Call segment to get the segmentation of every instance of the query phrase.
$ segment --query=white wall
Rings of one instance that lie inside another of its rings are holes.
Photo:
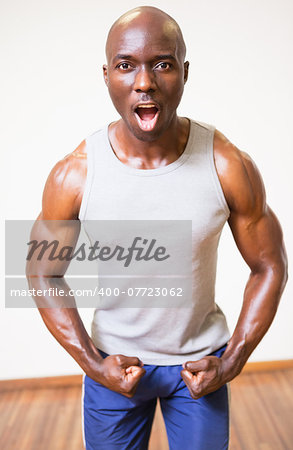
[[[134,1],[53,0],[40,2],[36,0],[13,0],[2,5],[1,19],[2,81],[1,153],[6,162],[1,174],[2,214],[5,219],[34,219],[40,211],[42,189],[49,171],[55,162],[74,149],[85,137],[116,116],[103,82],[101,67],[104,59],[104,44],[108,28],[121,13],[142,3]],[[187,43],[190,66],[190,76],[179,113],[203,121],[214,124],[236,144],[252,156],[261,170],[267,189],[268,201],[277,214],[282,224],[289,256],[292,252],[292,137],[293,71],[292,58],[293,26],[293,3],[289,0],[250,0],[242,1],[228,0],[192,1],[162,0],[149,3],[163,9],[174,17],[181,26]],[[0,321],[0,377],[6,379],[79,373],[80,369],[48,332],[42,322],[37,310],[5,309],[2,297]],[[241,306],[243,288],[249,272],[238,254],[228,228],[224,232],[220,250],[220,262],[217,287],[218,302],[227,314],[229,324],[232,330]],[[289,281],[273,326],[253,354],[251,360],[268,360],[292,358],[293,328],[292,285]],[[92,310],[80,310],[88,329]]]

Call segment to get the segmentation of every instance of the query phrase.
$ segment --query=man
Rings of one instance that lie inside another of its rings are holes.
[[[185,45],[179,26],[170,16],[154,7],[139,7],[126,13],[115,22],[109,33],[106,46],[107,65],[103,66],[104,76],[111,100],[122,118],[81,143],[78,148],[55,166],[49,176],[44,190],[42,211],[38,220],[146,220],[192,220],[194,286],[192,309],[177,310],[150,309],[146,311],[116,309],[96,310],[92,338],[88,336],[76,308],[41,308],[40,312],[49,330],[85,371],[84,424],[86,449],[142,449],[147,448],[157,397],[160,401],[171,449],[228,449],[229,421],[227,383],[240,373],[249,356],[267,331],[274,317],[286,280],[286,257],[280,225],[265,200],[265,193],[260,174],[249,156],[240,151],[213,127],[178,116],[176,112],[188,77],[189,63],[185,61]],[[214,302],[214,289],[217,245],[221,230],[227,219],[236,243],[251,272],[245,291],[243,304],[237,325],[230,339],[224,316]],[[28,278],[34,287],[45,286],[50,282],[40,267],[37,278]],[[72,233],[71,241],[76,243],[77,233]],[[44,297],[50,307],[54,300]]]

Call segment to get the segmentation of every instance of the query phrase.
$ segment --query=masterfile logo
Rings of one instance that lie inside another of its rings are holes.
[[[79,261],[83,261],[87,259],[90,261],[98,260],[105,261],[115,258],[119,261],[123,262],[125,267],[128,267],[132,261],[149,261],[153,259],[157,261],[157,262],[162,261],[170,257],[170,255],[166,254],[166,248],[163,246],[156,246],[158,240],[154,239],[148,240],[141,237],[135,237],[130,247],[126,248],[116,245],[114,249],[108,246],[100,246],[99,241],[95,241],[94,245],[86,247],[86,243],[82,243],[76,250],[71,246],[60,246],[60,242],[57,240],[50,242],[47,240],[43,240],[39,242],[35,239],[27,243],[30,248],[27,258],[29,262],[35,254],[38,253],[37,258],[38,262],[45,256],[47,251],[49,251],[48,260],[51,261],[57,260],[62,261],[71,261],[76,258]]]
[[[191,269],[192,263],[192,242],[191,221],[153,220],[149,221],[135,220],[116,221],[112,220],[85,221],[81,224],[79,220],[67,221],[40,220],[36,221],[6,221],[6,307],[93,307],[97,308],[146,307],[191,307],[192,287]]]

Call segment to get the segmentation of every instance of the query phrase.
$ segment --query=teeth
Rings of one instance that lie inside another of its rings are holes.
[[[152,108],[157,107],[155,105],[147,104],[143,105],[139,105],[138,108]]]

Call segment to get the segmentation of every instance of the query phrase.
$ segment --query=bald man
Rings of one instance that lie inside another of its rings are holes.
[[[185,46],[180,27],[169,15],[153,7],[140,7],[126,13],[115,22],[109,33],[106,46],[107,64],[103,66],[104,77],[111,99],[121,118],[84,140],[75,151],[56,164],[50,174],[44,190],[42,211],[38,220],[79,220],[85,223],[92,220],[192,220],[192,267],[193,285],[189,308],[119,308],[119,297],[115,307],[95,311],[91,338],[87,333],[76,308],[55,308],[39,309],[44,321],[51,332],[85,372],[84,387],[84,434],[87,449],[147,449],[157,399],[159,398],[171,449],[215,450],[228,448],[229,434],[229,413],[227,383],[240,373],[249,356],[267,331],[274,317],[286,280],[286,258],[280,225],[266,202],[264,187],[259,172],[250,157],[236,148],[215,127],[176,115],[188,75],[189,64],[185,59]],[[224,315],[215,302],[214,295],[217,247],[222,228],[228,220],[235,242],[251,271],[244,294],[243,304],[235,330],[230,337]],[[31,284],[39,282],[31,278]]]

